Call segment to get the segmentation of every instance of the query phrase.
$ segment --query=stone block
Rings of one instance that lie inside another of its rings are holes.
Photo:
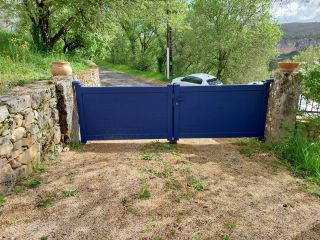
[[[54,128],[53,141],[55,144],[59,144],[61,140],[61,131],[59,126],[55,126]]]
[[[38,134],[40,130],[37,124],[34,123],[32,124],[31,125],[26,127],[26,132],[31,134],[32,135]]]
[[[21,139],[21,146],[26,147],[30,147],[34,142],[32,136],[24,138]]]
[[[6,106],[0,106],[0,123],[1,123],[6,119],[8,118],[9,114],[9,112]]]
[[[12,117],[13,125],[14,128],[21,127],[23,122],[23,116],[21,114],[17,114]]]
[[[22,127],[20,127],[15,129],[14,129],[12,133],[12,138],[14,142],[15,142],[23,138],[23,137],[26,133],[26,129]]]
[[[11,166],[12,169],[15,169],[23,165],[18,161],[15,159],[14,159],[9,162]]]
[[[22,146],[22,140],[17,140],[19,141],[14,142],[13,146],[13,150],[16,150],[21,148]]]
[[[22,111],[30,107],[31,107],[31,97],[28,95],[24,95],[20,96],[15,96],[9,100],[8,99],[7,104],[9,108],[9,112],[12,113],[17,113]]]
[[[5,164],[0,170],[0,194],[5,194],[11,191],[16,181],[16,174],[11,167],[10,164]]]
[[[21,149],[18,149],[14,151],[11,153],[11,157],[12,159],[16,158],[23,153],[24,149],[23,148],[19,148]]]
[[[27,112],[24,116],[24,126],[28,126],[34,122],[35,120],[35,115],[33,111],[29,111],[31,112]]]
[[[8,156],[12,153],[13,147],[13,145],[10,140],[7,140],[1,144],[0,149],[0,156]]]

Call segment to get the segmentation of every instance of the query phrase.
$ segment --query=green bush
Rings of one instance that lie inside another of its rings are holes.
[[[303,95],[310,99],[312,99],[318,102],[320,102],[320,64],[317,64],[309,68],[307,68],[302,70],[303,78]]]
[[[286,138],[284,140],[283,144],[280,145],[280,151],[282,158],[290,162],[295,172],[305,177],[309,177],[313,178],[320,183],[320,142],[315,139],[309,139],[307,136],[307,131],[304,125],[300,124],[296,130],[288,130]]]
[[[71,63],[74,72],[76,73],[88,68],[90,66],[85,61],[75,56],[61,54],[54,52],[49,53],[47,52],[40,52],[34,48],[31,41],[20,36],[17,36],[0,30],[0,94],[7,92],[14,86],[30,83],[40,80],[44,80],[49,79],[51,75],[50,68],[51,63],[57,61],[67,61]]]

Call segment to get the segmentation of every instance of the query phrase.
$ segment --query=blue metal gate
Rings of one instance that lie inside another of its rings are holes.
[[[266,81],[263,85],[237,85],[182,87],[178,85],[169,85],[165,87],[84,87],[77,81],[73,83],[76,91],[81,137],[81,142],[85,143],[89,140],[134,139],[167,139],[174,142],[180,138],[251,137],[264,138],[264,131],[266,118],[270,81]]]

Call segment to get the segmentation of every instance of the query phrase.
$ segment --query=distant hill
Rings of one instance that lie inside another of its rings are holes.
[[[320,22],[312,22],[308,23],[292,23],[282,24],[281,27],[284,33],[283,38],[277,47],[279,54],[285,56],[293,56],[299,52],[304,50],[311,45],[315,46],[320,45]]]

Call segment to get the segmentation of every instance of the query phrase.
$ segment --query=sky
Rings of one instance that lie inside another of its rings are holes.
[[[320,0],[286,0],[289,1],[285,4],[275,4],[271,12],[274,17],[281,23],[300,22],[320,22]]]

